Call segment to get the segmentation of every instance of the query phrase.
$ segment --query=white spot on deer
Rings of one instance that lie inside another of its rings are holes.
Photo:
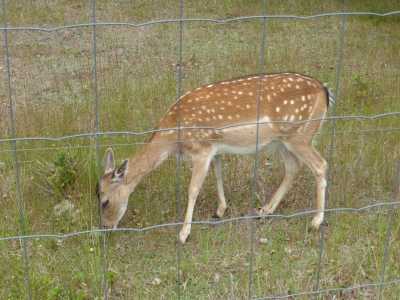
[[[269,102],[271,99],[270,95],[268,93],[267,98]]]
[[[200,90],[202,88],[200,87],[199,87],[194,90]]]
[[[299,111],[299,109],[297,109],[296,108],[295,113],[298,113]]]
[[[290,100],[290,104],[293,105],[294,104],[294,100]]]
[[[197,114],[192,114],[192,117],[195,117],[196,115]]]
[[[288,115],[285,115],[283,119],[285,121],[287,121],[289,117]]]
[[[207,99],[211,98],[210,97],[209,93],[208,96],[207,94],[205,98]]]
[[[241,95],[244,93],[241,91],[239,91],[238,94]]]
[[[215,111],[215,109],[212,108],[211,111],[213,114]]]
[[[291,84],[289,83],[286,85],[289,87],[291,87]]]
[[[286,100],[284,100],[283,104],[284,102],[284,105],[287,105],[288,101]]]
[[[293,82],[293,78],[291,77],[287,78],[292,82]]]
[[[285,79],[283,79],[283,82],[286,83],[288,81]]]
[[[296,89],[300,89],[299,85],[295,84],[297,85],[295,85]]]
[[[290,117],[290,121],[294,121],[295,117],[296,116],[292,115]]]
[[[239,120],[240,116],[239,114],[234,115],[237,117],[235,118],[238,118]]]
[[[206,121],[209,121],[210,119],[211,118],[206,118]]]
[[[192,101],[192,99],[190,99],[189,98],[188,103],[191,103]]]
[[[210,88],[214,85],[212,84],[208,85],[207,84],[207,88]]]
[[[310,99],[311,99],[311,95],[307,95],[307,98]]]
[[[201,122],[202,122],[202,118],[198,118],[198,121]]]
[[[232,119],[232,116],[228,116],[227,119],[230,120]]]
[[[276,107],[276,112],[279,112],[280,111],[280,107]]]
[[[301,100],[304,102],[306,99],[307,98],[303,95],[301,96]]]
[[[223,116],[222,115],[218,115],[219,120],[220,119],[223,119]]]
[[[253,93],[251,92],[249,92],[249,96],[253,96]]]
[[[246,104],[246,108],[248,108],[249,110],[250,106],[249,104],[248,104]]]
[[[230,107],[232,105],[231,101],[228,101],[227,103]]]
[[[236,96],[234,96],[234,99],[237,100],[239,98]]]
[[[271,86],[271,89],[274,90],[276,88],[273,86]]]
[[[202,111],[200,110],[199,109],[198,114],[202,114]]]
[[[299,121],[301,121],[303,117],[301,114],[299,117]]]
[[[284,92],[284,88],[279,89],[283,92]]]

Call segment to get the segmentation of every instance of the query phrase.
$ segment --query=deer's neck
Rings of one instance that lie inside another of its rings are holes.
[[[135,156],[130,159],[129,164],[129,170],[126,179],[127,183],[130,187],[132,191],[136,186],[144,177],[150,173],[155,169],[167,158],[169,154],[168,150],[164,148],[159,145],[152,144],[148,144],[142,148]]]

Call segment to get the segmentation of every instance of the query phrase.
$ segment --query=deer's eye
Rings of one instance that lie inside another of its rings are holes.
[[[109,204],[109,200],[106,200],[106,201],[102,203],[102,207],[103,209]]]

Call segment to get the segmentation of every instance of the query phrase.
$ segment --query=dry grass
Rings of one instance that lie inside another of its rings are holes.
[[[274,218],[254,222],[254,249],[251,253],[251,220],[239,220],[217,225],[194,225],[189,243],[182,247],[178,258],[175,226],[152,229],[141,232],[116,232],[106,236],[105,258],[108,293],[110,299],[173,299],[178,297],[178,273],[180,280],[179,293],[183,299],[248,299],[250,277],[252,299],[314,291],[320,252],[320,234],[315,232],[308,233],[312,214],[288,219]],[[8,31],[12,96],[16,137],[57,137],[96,132],[93,44],[92,27],[80,27],[47,33],[38,31]],[[113,26],[96,26],[99,131],[141,132],[151,130],[178,95],[179,43],[179,23],[165,23],[139,27]],[[24,222],[27,234],[64,234],[94,229],[98,224],[94,186],[97,179],[97,158],[93,136],[58,141],[28,140],[16,143]],[[399,115],[370,120],[358,119],[336,120],[331,173],[327,208],[357,207],[392,201],[397,160],[400,154]],[[337,116],[380,114],[399,111],[400,53],[399,15],[383,18],[361,16],[347,17],[337,109]],[[332,212],[327,215],[319,288],[323,290],[379,283],[383,265],[390,207],[386,206],[357,212]],[[182,92],[205,83],[260,72],[262,20],[247,20],[219,24],[207,22],[184,23],[182,42]],[[103,261],[100,235],[89,233],[64,239],[48,238],[31,238],[26,241],[32,299],[100,299],[103,294]],[[264,72],[295,71],[313,76],[336,87],[342,17],[327,17],[305,21],[286,19],[267,19]],[[122,227],[140,228],[177,222],[177,162],[171,158],[141,183],[131,197],[128,210],[122,221]],[[11,138],[7,69],[4,58],[1,67],[0,102],[0,177],[0,198],[3,204],[0,214],[1,238],[21,235],[20,212],[12,142],[5,140]],[[38,2],[6,1],[7,26],[53,27],[91,22],[91,4],[78,1]],[[167,1],[135,1],[98,1],[96,15],[98,22],[127,22],[136,23],[179,18],[179,6]],[[225,187],[229,208],[225,218],[248,216],[251,211],[254,157],[225,156]],[[0,271],[3,275],[0,299],[27,298],[27,290],[23,243],[19,240],[0,240]],[[259,1],[195,1],[184,3],[183,18],[217,18],[224,19],[262,14],[263,4]],[[311,171],[304,170],[276,213],[287,215],[315,209],[315,186]],[[275,151],[260,154],[256,189],[261,202],[269,199],[283,175],[283,164]],[[305,15],[342,11],[342,1],[311,1],[268,1],[268,14]],[[76,180],[63,191],[49,191],[48,178],[53,171],[39,168],[55,164],[57,148],[73,153],[77,164]],[[113,144],[119,162],[135,153],[148,136],[118,135],[101,136],[102,151]],[[391,240],[386,266],[386,281],[399,280],[400,259],[399,228],[399,210],[395,208]],[[216,193],[212,178],[207,178],[196,205],[194,220],[211,220],[216,206]],[[380,288],[368,287],[346,292],[330,292],[322,294],[320,299],[376,299]],[[350,1],[347,11],[373,11],[382,13],[399,9],[397,1],[374,2]],[[315,141],[318,149],[325,158],[329,158],[331,121],[326,121]],[[185,207],[191,165],[185,162],[182,167],[182,207]],[[58,215],[52,209],[64,199],[74,204],[77,217],[68,212]],[[399,298],[398,284],[383,286],[383,299]],[[5,58],[4,46],[0,53]]]

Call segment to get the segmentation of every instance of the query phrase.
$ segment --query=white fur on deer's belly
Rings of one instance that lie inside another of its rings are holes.
[[[254,154],[257,150],[261,151],[268,147],[274,147],[274,142],[270,140],[269,140],[265,142],[259,142],[258,145],[258,150],[255,142],[248,145],[239,146],[237,145],[230,145],[225,143],[223,144],[217,144],[217,142],[214,146],[215,155],[223,154],[226,153],[239,155],[243,155]]]

